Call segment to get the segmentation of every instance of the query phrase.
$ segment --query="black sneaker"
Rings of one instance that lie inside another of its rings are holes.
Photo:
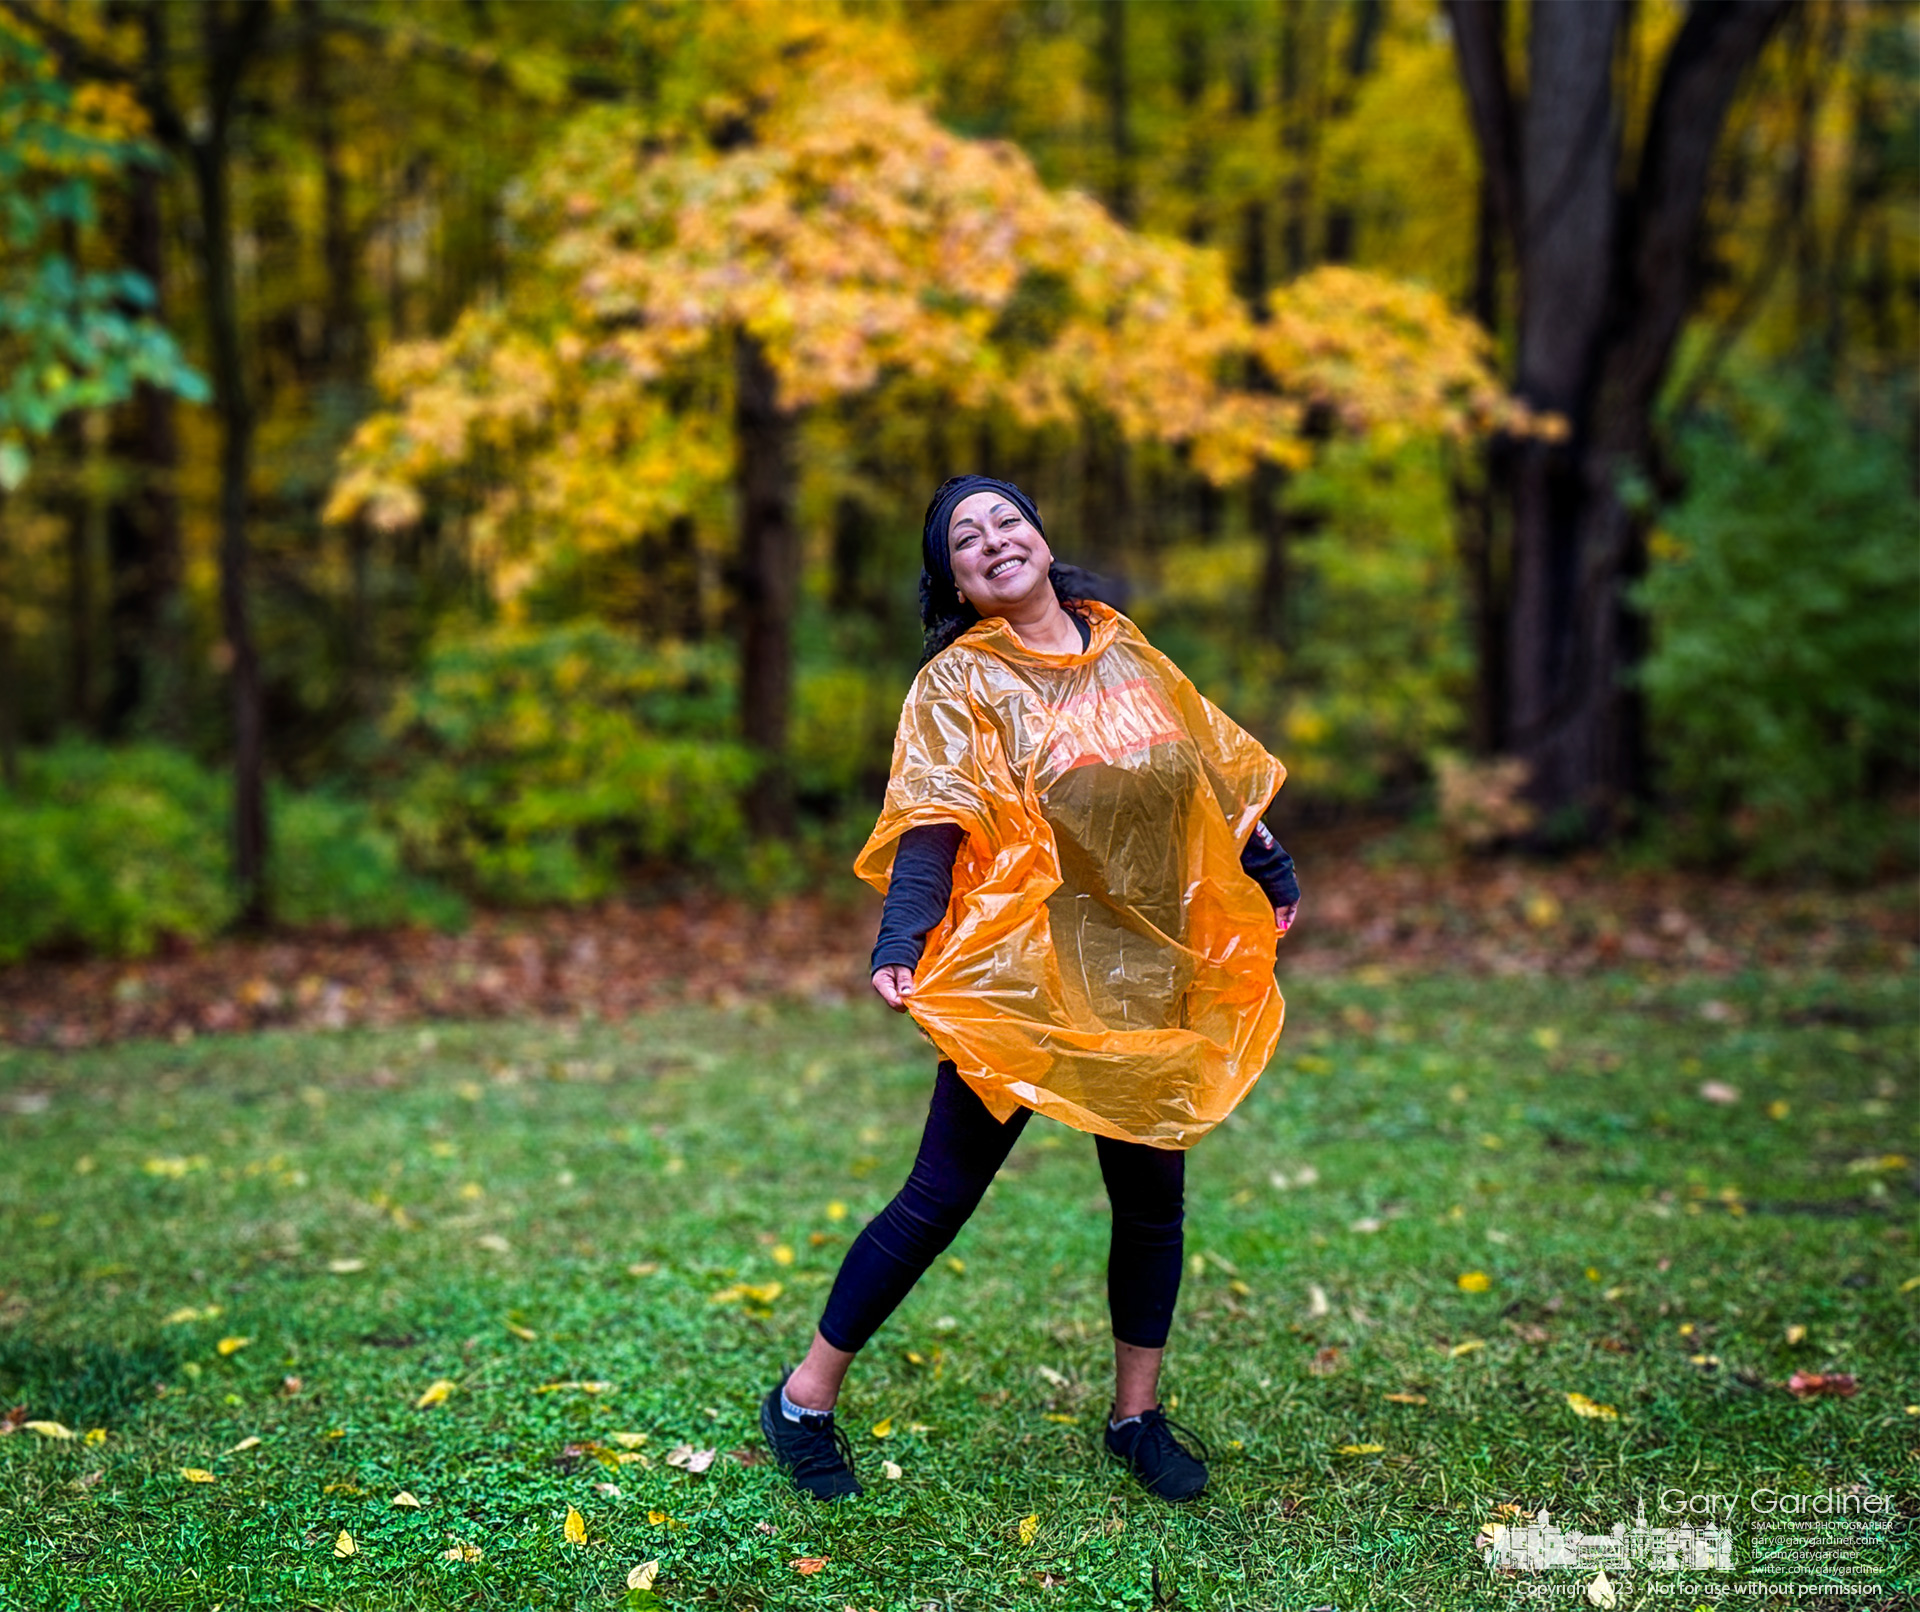
[[[1147,1491],[1167,1501],[1180,1502],[1197,1497],[1209,1481],[1206,1462],[1212,1458],[1206,1446],[1192,1430],[1168,1419],[1158,1405],[1142,1414],[1138,1421],[1106,1429],[1105,1441],[1108,1452],[1124,1463]],[[1176,1427],[1202,1450],[1198,1459],[1173,1436]]]
[[[762,1402],[760,1416],[761,1428],[778,1463],[788,1469],[797,1488],[819,1499],[859,1496],[864,1492],[852,1469],[852,1448],[846,1433],[836,1425],[832,1411],[805,1414],[798,1423],[789,1419],[781,1408],[782,1393],[792,1371],[787,1372]]]

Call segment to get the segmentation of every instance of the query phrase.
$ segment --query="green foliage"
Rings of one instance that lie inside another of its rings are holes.
[[[236,916],[228,852],[229,783],[179,751],[152,744],[113,749],[72,741],[22,757],[20,789],[0,794],[0,963],[63,946],[136,957],[151,951],[164,935],[197,942],[215,934]],[[376,824],[367,808],[324,795],[300,795],[277,792],[270,878],[275,909],[287,922],[362,927],[415,923],[456,924],[465,916],[458,898],[402,869],[397,838]]]
[[[589,624],[545,629],[504,628],[440,644],[417,680],[403,690],[390,716],[387,765],[398,777],[386,810],[413,861],[504,902],[583,901],[607,893],[622,862],[670,858],[683,865],[713,867],[738,856],[747,836],[738,798],[757,768],[746,747],[724,736],[732,726],[731,668],[714,646],[642,648],[603,625]]]
[[[378,821],[369,804],[324,792],[305,794],[276,791],[272,807],[273,839],[270,874],[273,912],[278,921],[296,925],[324,925],[357,929],[422,924],[450,930],[464,926],[468,907],[457,895],[404,867],[399,839]]]
[[[16,32],[0,28],[0,362],[7,378],[0,388],[0,493],[17,488],[29,469],[29,441],[46,436],[67,413],[121,401],[142,381],[201,402],[210,395],[203,379],[187,365],[170,335],[149,316],[155,293],[145,278],[129,271],[84,271],[46,239],[58,231],[75,231],[95,222],[94,179],[158,159],[150,146],[113,127],[96,109],[78,106],[73,91],[53,76],[47,54]]]
[[[12,961],[34,951],[75,945],[117,956],[150,952],[163,933],[200,940],[228,923],[236,909],[228,879],[225,801],[219,781],[186,756],[154,745],[115,751],[71,743],[22,757],[19,791],[0,794],[0,961]]]
[[[1715,411],[1681,431],[1677,446],[1690,491],[1653,542],[1652,567],[1637,596],[1652,617],[1654,648],[1643,673],[1666,783],[1685,813],[1677,847],[1683,855],[1740,861],[1755,874],[1811,868],[1850,878],[1869,875],[1887,844],[1887,786],[1913,780],[1920,754],[1915,714],[1920,702],[1920,514],[1899,440],[1853,423],[1831,398],[1802,383],[1748,381],[1735,385]]]

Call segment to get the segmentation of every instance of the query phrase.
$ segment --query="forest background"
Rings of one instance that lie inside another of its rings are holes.
[[[1636,858],[1853,882],[1911,867],[1920,746],[1920,393],[1920,11],[1862,0],[1526,7],[1422,0],[935,0],[866,4],[386,4],[354,0],[0,1],[5,243],[0,248],[0,960],[77,947],[121,955],[251,922],[459,925],[469,911],[702,885],[765,896],[844,877],[883,786],[898,704],[918,661],[918,523],[933,485],[967,468],[1013,477],[1037,496],[1055,552],[1100,574],[1155,642],[1290,766],[1284,823],[1384,808],[1462,847],[1619,845]]]

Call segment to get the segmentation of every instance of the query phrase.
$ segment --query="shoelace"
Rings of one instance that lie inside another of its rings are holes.
[[[794,1477],[804,1477],[828,1473],[843,1465],[851,1471],[853,1450],[849,1436],[835,1419],[823,1428],[807,1428],[804,1423],[800,1424],[802,1430],[810,1435],[802,1452],[792,1467]]]
[[[1213,1460],[1210,1450],[1203,1439],[1193,1430],[1165,1415],[1164,1411],[1157,1406],[1143,1413],[1140,1432],[1133,1447],[1133,1452],[1137,1459],[1141,1446],[1151,1434],[1157,1433],[1169,1443],[1177,1442],[1171,1437],[1174,1431],[1184,1435],[1198,1450],[1198,1457],[1205,1464],[1211,1464]]]

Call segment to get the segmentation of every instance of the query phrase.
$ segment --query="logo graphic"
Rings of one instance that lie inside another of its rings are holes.
[[[1044,773],[1056,778],[1077,767],[1095,764],[1115,764],[1158,745],[1179,742],[1185,734],[1159,687],[1145,676],[1107,688],[1102,688],[1038,709],[1051,719]]]
[[[1656,1571],[1733,1570],[1733,1536],[1728,1528],[1716,1526],[1657,1527],[1648,1524],[1642,1500],[1633,1524],[1617,1523],[1605,1534],[1587,1534],[1554,1526],[1544,1506],[1532,1522],[1511,1526],[1494,1522],[1485,1530],[1487,1567],[1534,1571],[1552,1568],[1610,1568],[1619,1571],[1638,1567]]]

